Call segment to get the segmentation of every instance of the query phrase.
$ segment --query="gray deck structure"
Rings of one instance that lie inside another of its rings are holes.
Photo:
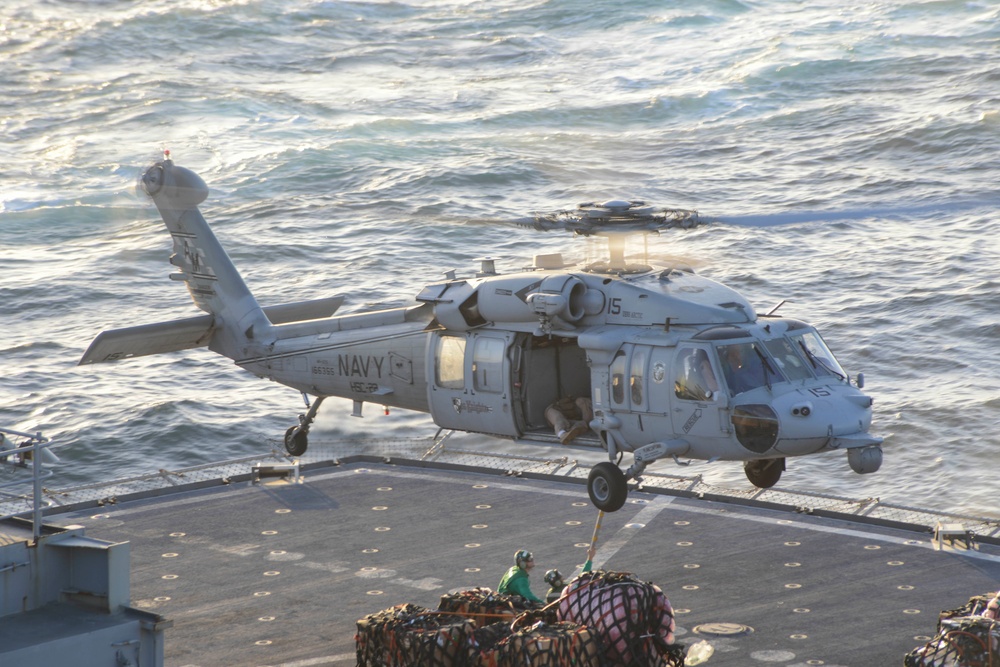
[[[533,550],[537,565],[531,581],[535,593],[545,593],[541,575],[552,566],[569,573],[584,560],[597,517],[583,483],[587,469],[564,457],[536,458],[449,453],[419,444],[389,451],[316,447],[295,467],[278,455],[207,470],[193,470],[116,483],[60,496],[64,507],[50,509],[49,522],[84,525],[89,537],[132,545],[132,605],[174,622],[165,635],[165,664],[176,667],[222,665],[299,667],[354,664],[356,620],[405,601],[433,609],[444,592],[496,585],[518,547]],[[940,516],[906,508],[872,511],[868,503],[771,492],[747,497],[707,491],[695,478],[647,479],[647,491],[634,491],[622,511],[604,516],[594,568],[627,571],[662,587],[677,612],[678,641],[689,644],[705,637],[716,648],[709,665],[864,666],[902,665],[903,656],[934,634],[938,612],[963,605],[970,596],[1000,588],[1000,548],[995,521]],[[981,538],[975,546],[933,540],[936,522],[973,529]]]
[[[55,526],[42,523],[42,480],[53,473],[43,467],[42,459],[58,460],[46,451],[55,444],[42,436],[0,428],[0,469],[5,477],[0,480],[0,665],[36,666],[71,665],[75,667],[136,666],[156,667],[163,664],[163,633],[172,623],[158,614],[130,607],[130,543],[103,541],[86,536],[82,525]],[[7,437],[7,433],[23,439],[16,448]],[[20,495],[16,488],[31,485],[31,493]]]

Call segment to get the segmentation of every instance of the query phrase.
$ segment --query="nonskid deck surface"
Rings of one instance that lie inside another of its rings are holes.
[[[354,665],[356,620],[405,601],[434,609],[443,593],[497,584],[519,547],[534,551],[533,591],[544,594],[543,572],[554,567],[566,574],[583,562],[597,516],[581,484],[463,471],[430,470],[408,466],[355,463],[307,472],[299,484],[281,480],[253,485],[243,482],[49,517],[49,522],[85,524],[88,536],[132,543],[132,605],[164,615],[175,622],[166,635],[166,663],[171,666],[260,665]],[[814,665],[860,667],[901,664],[905,653],[931,638],[939,611],[962,606],[970,596],[1000,587],[1000,548],[983,543],[978,550],[935,549],[929,535],[801,514],[701,500],[633,492],[622,511],[604,516],[595,568],[627,571],[661,586],[677,611],[678,641],[689,644],[706,637],[715,647],[711,665]]]

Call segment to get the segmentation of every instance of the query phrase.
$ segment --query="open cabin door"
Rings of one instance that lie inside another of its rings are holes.
[[[433,334],[428,350],[428,398],[433,419],[440,427],[515,437],[520,435],[512,403],[511,368],[518,351],[512,348],[515,333],[484,331],[454,334],[441,332]]]

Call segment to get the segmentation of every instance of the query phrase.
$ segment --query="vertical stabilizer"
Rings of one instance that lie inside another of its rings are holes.
[[[153,200],[173,239],[173,252],[169,261],[180,270],[170,278],[185,282],[195,304],[204,311],[213,315],[215,332],[209,347],[214,351],[234,359],[246,356],[250,348],[268,341],[271,324],[197,207],[207,198],[208,188],[204,181],[191,170],[177,166],[169,159],[165,159],[148,168],[141,180],[141,187]]]

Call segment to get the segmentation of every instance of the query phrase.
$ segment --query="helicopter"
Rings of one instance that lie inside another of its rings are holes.
[[[208,186],[195,172],[174,164],[168,153],[140,176],[139,187],[152,199],[173,239],[172,279],[185,284],[195,305],[207,314],[178,320],[103,331],[93,341],[78,363],[89,364],[202,347],[229,358],[247,371],[300,391],[308,408],[284,434],[284,447],[293,458],[307,452],[309,429],[327,396],[349,398],[358,417],[365,402],[429,413],[438,427],[548,445],[560,442],[546,418],[546,408],[562,397],[587,397],[593,410],[587,433],[570,445],[604,449],[608,457],[591,468],[587,484],[590,501],[602,511],[618,511],[626,501],[630,482],[641,483],[645,468],[663,458],[743,462],[747,479],[759,489],[777,484],[789,458],[844,449],[850,468],[861,475],[876,472],[882,464],[882,438],[870,434],[873,399],[862,392],[864,376],[849,377],[813,325],[769,312],[762,316],[736,291],[685,268],[629,264],[620,245],[612,243],[610,259],[580,268],[566,267],[559,253],[535,256],[533,266],[511,273],[498,273],[493,259],[482,259],[478,272],[464,279],[449,271],[443,280],[425,286],[409,306],[338,315],[342,295],[261,308],[197,207],[208,197]],[[551,215],[539,215],[529,222],[539,229],[563,228],[584,235],[600,233],[601,225],[632,230],[692,226],[700,223],[696,212],[654,209],[641,202],[613,200]],[[623,455],[632,454],[631,464],[622,471]]]

